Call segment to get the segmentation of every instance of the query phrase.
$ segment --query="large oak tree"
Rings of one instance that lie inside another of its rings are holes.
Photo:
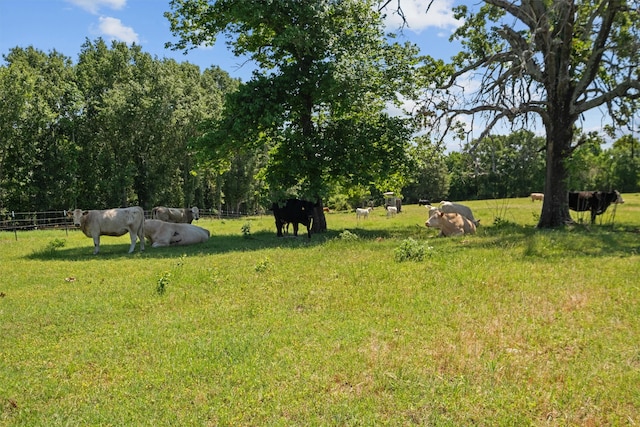
[[[293,190],[300,196],[321,200],[334,185],[351,186],[376,184],[380,187],[388,186],[395,178],[400,179],[411,131],[405,121],[389,116],[385,111],[386,103],[397,100],[398,93],[413,89],[408,83],[417,50],[412,46],[388,42],[383,31],[382,19],[374,1],[350,0],[337,1],[323,0],[301,1],[265,0],[172,0],[172,12],[166,14],[179,41],[168,45],[175,49],[187,49],[214,43],[217,36],[224,34],[235,54],[249,57],[259,68],[248,82],[226,100],[225,118],[203,138],[212,156],[220,156],[243,148],[248,150],[269,147],[269,156],[263,175],[273,197],[283,197]],[[326,226],[320,205],[314,224],[314,231],[323,231]]]
[[[488,0],[476,11],[472,12],[465,6],[456,8],[456,16],[465,21],[452,37],[461,41],[463,49],[449,65],[431,59],[424,65],[423,72],[432,78],[434,74],[440,76],[439,84],[429,86],[425,93],[421,116],[428,125],[447,130],[455,129],[457,120],[462,116],[482,117],[486,124],[485,136],[503,119],[518,124],[530,124],[537,119],[541,119],[546,135],[546,160],[545,197],[538,228],[551,228],[571,222],[567,201],[567,161],[580,143],[573,135],[582,115],[596,108],[605,109],[615,126],[625,125],[632,114],[640,96],[640,13],[638,0]],[[470,87],[478,84],[477,91]]]

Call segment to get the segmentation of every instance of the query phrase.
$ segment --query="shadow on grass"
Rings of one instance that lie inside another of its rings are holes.
[[[129,243],[127,238],[121,238],[122,243],[111,243],[111,238],[102,240],[99,255],[93,255],[93,247],[88,237],[86,246],[66,248],[64,240],[54,239],[42,248],[25,257],[42,261],[52,260],[83,261],[91,260],[145,258],[174,258],[185,256],[213,255],[234,252],[241,252],[280,248],[291,249],[302,249],[320,246],[329,241],[340,239],[341,232],[348,231],[355,235],[365,243],[372,240],[387,239],[396,239],[400,245],[401,240],[408,238],[437,241],[441,239],[445,242],[450,238],[436,238],[436,232],[414,224],[392,229],[375,229],[347,228],[339,230],[329,230],[325,233],[315,234],[309,240],[303,232],[297,237],[290,236],[278,237],[272,232],[262,231],[245,236],[241,235],[213,235],[207,242],[195,245],[154,248],[147,244],[145,252],[140,252],[138,243],[134,254],[128,254]],[[505,221],[495,225],[480,227],[475,236],[456,237],[451,239],[464,239],[464,246],[455,250],[465,250],[462,248],[501,248],[505,250],[518,250],[526,259],[545,259],[576,256],[627,256],[640,253],[640,232],[637,228],[590,227],[580,225],[548,230],[541,230],[531,226],[523,226]]]
[[[54,260],[80,261],[110,259],[153,258],[175,258],[183,256],[212,255],[233,252],[243,252],[277,248],[296,249],[302,249],[322,245],[328,241],[339,238],[343,230],[330,230],[320,234],[313,234],[311,239],[307,238],[306,233],[300,233],[298,237],[290,236],[278,237],[272,232],[257,232],[248,236],[238,235],[225,235],[219,236],[213,235],[206,243],[184,246],[175,246],[154,248],[149,244],[145,242],[145,251],[141,252],[139,241],[133,254],[128,254],[130,244],[127,236],[120,239],[122,243],[110,243],[116,241],[111,238],[102,239],[99,254],[93,256],[93,247],[91,238],[86,238],[87,246],[82,246],[71,248],[66,248],[64,239],[54,239],[48,242],[44,247],[29,254],[25,258],[43,261]],[[365,230],[352,228],[348,230],[364,240],[393,237],[389,230]]]
[[[530,226],[522,226],[508,222],[480,229],[479,234],[485,238],[470,243],[482,247],[500,247],[506,250],[519,249],[524,258],[543,259],[582,256],[604,257],[609,256],[628,256],[640,253],[640,232],[637,228],[621,226],[614,228],[610,226],[589,226],[578,224],[555,229],[540,229]]]

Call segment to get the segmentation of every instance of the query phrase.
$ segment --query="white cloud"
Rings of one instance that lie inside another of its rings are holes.
[[[139,43],[139,39],[138,34],[134,31],[132,27],[128,27],[122,24],[120,19],[109,17],[99,17],[99,32],[103,35],[110,39],[115,39],[129,44],[134,43]]]
[[[455,20],[451,10],[454,0],[402,0],[400,4],[408,25],[408,30],[418,33],[427,28],[434,27],[444,29],[453,29],[463,24],[459,21]],[[402,26],[403,22],[401,16],[396,12],[397,2],[390,2],[385,11],[386,15],[385,24],[389,29],[394,30]]]
[[[99,10],[104,7],[109,8],[115,10],[119,10],[123,8],[126,4],[126,0],[66,0],[70,3],[81,8],[90,13],[94,14],[98,14]]]

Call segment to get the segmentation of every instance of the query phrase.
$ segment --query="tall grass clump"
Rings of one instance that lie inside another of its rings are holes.
[[[161,275],[157,281],[156,291],[158,295],[164,295],[166,291],[166,289],[170,282],[171,273],[168,271],[164,271]]]
[[[65,247],[66,243],[65,239],[56,238],[49,241],[45,247],[35,251],[36,254],[43,256],[47,255],[52,256],[56,253],[57,250]]]

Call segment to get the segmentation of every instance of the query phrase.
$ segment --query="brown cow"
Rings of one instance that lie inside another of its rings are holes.
[[[474,234],[476,231],[476,226],[474,222],[464,216],[457,213],[445,213],[437,210],[424,224],[428,227],[432,227],[440,229],[441,231],[440,235],[445,237],[466,234]]]
[[[140,250],[144,252],[144,210],[140,207],[129,207],[104,210],[92,210],[84,211],[80,209],[76,209],[67,213],[72,217],[75,226],[80,228],[87,237],[92,237],[94,242],[94,254],[99,253],[100,241],[100,235],[115,236],[122,236],[128,232],[131,239],[130,254],[134,251],[137,239],[140,239]]]

